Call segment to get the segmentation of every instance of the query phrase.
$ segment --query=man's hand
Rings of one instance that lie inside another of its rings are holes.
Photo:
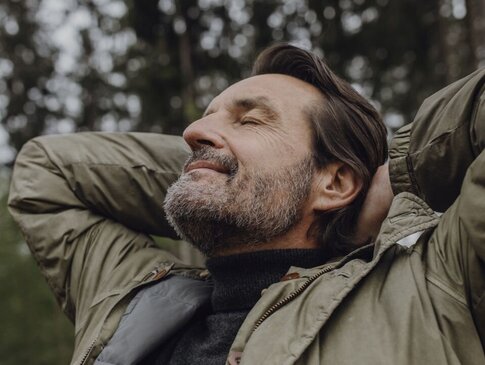
[[[379,167],[373,178],[357,222],[357,226],[354,238],[354,243],[361,245],[375,240],[383,221],[386,217],[394,196],[392,190],[390,182],[388,165],[387,163]]]

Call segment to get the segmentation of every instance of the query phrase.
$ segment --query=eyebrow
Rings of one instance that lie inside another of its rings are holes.
[[[279,119],[280,115],[277,110],[273,103],[265,96],[257,96],[253,97],[243,98],[233,100],[231,103],[231,108],[238,109],[242,109],[247,112],[248,111],[256,109],[260,110],[264,115],[267,118],[272,121],[275,121]],[[211,113],[209,109],[205,111],[203,117]]]

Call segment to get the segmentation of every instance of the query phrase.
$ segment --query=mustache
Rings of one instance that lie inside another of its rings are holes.
[[[238,162],[236,158],[232,156],[219,152],[215,148],[207,146],[202,146],[202,147],[192,152],[192,153],[187,160],[184,165],[184,169],[190,164],[197,161],[209,161],[217,164],[221,166],[225,169],[229,171],[229,175],[233,176],[237,173],[238,169]]]

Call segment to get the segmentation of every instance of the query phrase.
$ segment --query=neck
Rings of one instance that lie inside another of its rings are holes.
[[[320,247],[316,239],[310,237],[308,234],[311,224],[313,221],[313,217],[306,216],[301,221],[287,232],[268,241],[256,243],[249,245],[243,245],[227,247],[223,247],[217,250],[213,256],[225,256],[244,253],[248,253],[268,250],[287,249],[316,249]]]

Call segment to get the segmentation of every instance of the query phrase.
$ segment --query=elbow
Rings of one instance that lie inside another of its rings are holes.
[[[42,182],[45,185],[45,179],[48,174],[47,171],[52,170],[49,166],[49,160],[40,140],[46,137],[38,137],[26,142],[18,154],[15,161],[12,174],[7,204],[10,212],[14,217],[19,211],[28,210],[33,198],[39,198],[39,193],[38,185]]]

